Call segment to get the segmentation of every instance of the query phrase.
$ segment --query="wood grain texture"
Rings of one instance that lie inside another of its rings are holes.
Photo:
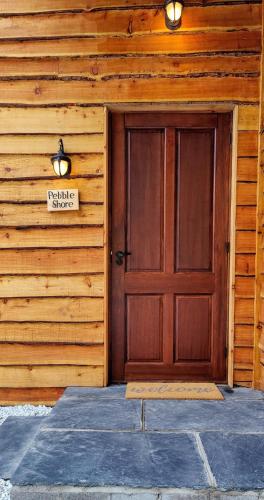
[[[0,406],[11,406],[27,404],[36,405],[54,406],[59,398],[63,395],[64,389],[60,388],[52,388],[22,389],[18,389],[0,388]]]
[[[66,296],[75,297],[103,297],[104,293],[103,286],[103,274],[99,275],[50,276],[0,276],[0,297],[62,297]]]
[[[134,76],[140,75],[151,76],[192,76],[216,74],[220,76],[236,74],[248,75],[253,74],[258,75],[260,67],[260,56],[252,54],[236,56],[227,54],[214,55],[185,55],[181,57],[174,55],[150,55],[144,58],[144,65],[140,55],[133,55],[129,57],[122,55],[109,58],[97,56],[93,57],[53,57],[39,59],[29,58],[21,59],[17,57],[11,58],[0,58],[0,74],[4,77],[60,77],[76,77],[89,78],[93,80],[112,79],[127,75]],[[256,127],[256,108],[247,106],[239,112],[239,128],[247,131],[247,126]]]
[[[6,249],[11,248],[15,249],[24,248],[58,248],[69,247],[73,248],[78,247],[103,247],[103,227],[66,227],[54,228],[50,227],[47,232],[46,228],[39,229],[37,228],[24,228],[22,229],[0,228],[0,249]]]
[[[0,58],[16,57],[20,58],[27,57],[32,57],[59,56],[115,55],[126,54],[176,54],[211,53],[232,52],[237,51],[246,53],[261,52],[261,31],[224,31],[197,33],[190,33],[186,34],[179,32],[172,36],[168,34],[161,36],[159,34],[149,35],[143,35],[136,37],[115,37],[81,38],[64,38],[53,40],[23,40],[18,42],[14,41],[3,41],[0,46]]]
[[[10,204],[0,203],[0,227],[7,226],[50,226],[85,225],[103,225],[103,205],[80,205],[80,210],[72,212],[47,212],[47,208],[46,204],[34,204],[30,205],[16,204]]]
[[[56,2],[53,0],[18,0],[15,2],[10,3],[10,0],[2,0],[0,8],[0,14],[18,14],[60,12],[67,11],[65,12],[82,11],[92,11],[96,9],[104,10],[107,9],[116,9],[121,7],[125,9],[130,9],[134,7],[163,7],[163,0],[56,0]],[[199,0],[187,0],[186,5],[206,5],[205,1]],[[224,0],[223,4],[233,3],[237,0]],[[210,0],[210,4],[218,3],[218,0]],[[255,3],[255,0],[249,0],[248,3]]]
[[[0,342],[41,343],[72,344],[103,344],[104,325],[103,322],[77,323],[53,323],[49,322],[43,323],[38,322],[36,323],[25,322],[21,323],[15,322],[0,322]]]
[[[0,102],[10,104],[32,104],[36,105],[51,104],[65,104],[69,102],[79,104],[88,102],[93,103],[130,102],[167,101],[169,95],[171,101],[177,102],[186,100],[195,101],[228,101],[259,102],[259,77],[240,77],[226,76],[221,79],[213,76],[209,76],[204,78],[200,77],[195,79],[181,78],[153,78],[150,86],[149,79],[139,78],[131,78],[93,82],[89,81],[75,80],[70,81],[66,80],[30,80],[24,81],[20,80],[7,82],[0,80]],[[90,137],[89,149],[85,149],[84,136],[80,136],[78,149],[73,149],[71,137],[66,143],[69,152],[102,152],[102,147],[99,136],[94,135]],[[32,153],[48,153],[50,150],[33,150]],[[41,147],[38,143],[34,143],[31,136],[32,146]],[[10,153],[5,149],[3,143],[3,153]],[[46,148],[49,142],[45,137]],[[0,136],[0,146],[2,150],[2,142]]]
[[[103,346],[99,345],[90,346],[64,345],[46,345],[24,344],[1,343],[0,356],[0,366],[23,365],[27,364],[31,365],[38,365],[40,358],[42,365],[90,365],[103,366]]]
[[[255,183],[248,183],[238,182],[237,187],[237,205],[240,206],[256,206],[257,204],[257,184]]]
[[[256,230],[256,222],[257,224],[256,215],[256,207],[254,206],[237,206],[237,214],[236,225],[237,229],[242,230],[242,229],[249,230]]]
[[[241,298],[237,298],[235,301],[235,323],[238,324],[254,324],[254,299]]]
[[[236,297],[240,297],[253,298],[255,297],[255,278],[247,277],[237,277],[235,284],[235,293]]]
[[[236,325],[235,328],[235,333],[234,342],[235,346],[240,347],[244,346],[247,347],[253,347],[254,345],[254,325]]]
[[[236,255],[236,263],[235,267],[236,271],[236,275],[241,276],[255,276],[255,255],[245,254],[238,254],[240,255]]]
[[[237,180],[240,181],[257,181],[258,167],[258,158],[247,158],[241,157],[243,158],[238,158],[237,169]]]
[[[0,135],[0,150],[2,154],[10,154],[15,153],[16,155],[41,154],[52,155],[58,152],[58,140],[62,137],[64,142],[65,152],[69,154],[76,153],[103,153],[103,134],[89,134],[91,135],[85,134],[79,135],[32,135],[8,135],[6,136]],[[1,81],[0,83],[0,89],[1,87]]]
[[[22,387],[26,388],[57,387],[61,387],[65,388],[69,386],[95,386],[99,387],[103,386],[103,368],[100,366],[70,366],[66,365],[56,366],[34,366],[28,365],[26,366],[0,366],[0,387],[17,388]]]
[[[236,232],[236,253],[247,253],[254,254],[256,251],[256,236],[255,231],[245,231],[241,230]]]
[[[103,273],[103,249],[82,248],[78,249],[48,249],[22,250],[18,249],[14,250],[1,250],[0,269],[0,274],[38,274],[42,275],[57,274],[74,274],[90,272],[97,273]]]
[[[254,131],[240,131],[238,134],[238,145],[237,143],[238,151],[238,157],[257,157],[258,155],[258,133]]]
[[[25,298],[14,298],[10,299],[0,299],[0,321],[13,321],[15,320],[19,322],[26,321],[38,321],[43,322],[48,321],[52,318],[53,321],[64,322],[82,322],[103,321],[103,299],[99,298]]]
[[[110,35],[118,34],[127,35],[159,32],[163,33],[167,31],[164,21],[164,9],[128,10],[112,10],[76,13],[60,14],[55,13],[51,16],[26,16],[4,17],[0,18],[0,39],[29,38],[41,38]],[[261,4],[243,4],[239,5],[196,7],[185,8],[180,31],[198,30],[225,29],[261,28]]]
[[[239,106],[238,111],[238,130],[250,131],[251,130],[258,131],[259,129],[259,107],[257,106]]]
[[[95,108],[91,107],[85,108],[70,106],[59,108],[7,108],[0,108],[0,134],[26,134],[24,133],[33,134],[37,133],[40,134],[72,134],[93,133],[103,133],[104,127],[103,117],[104,119],[103,108],[97,107]]]
[[[47,203],[47,190],[66,189],[75,189],[79,190],[79,202],[100,203],[104,203],[103,182],[102,176],[97,178],[81,179],[60,179],[46,180],[14,181],[16,180],[0,182],[1,202],[28,203],[36,202],[37,203]],[[247,196],[251,196],[249,192]]]
[[[10,153],[12,154],[0,155],[0,179],[15,179],[50,178],[56,178],[51,164],[49,155],[27,154],[22,156]],[[71,154],[72,168],[71,177],[80,176],[99,176],[104,174],[104,158],[103,154]]]

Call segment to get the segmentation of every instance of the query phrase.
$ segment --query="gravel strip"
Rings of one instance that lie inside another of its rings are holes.
[[[51,410],[51,408],[44,406],[40,406],[26,405],[20,406],[0,407],[0,426],[9,416],[45,416],[49,414]],[[11,485],[10,481],[5,481],[0,478],[0,500],[10,500],[10,495]]]

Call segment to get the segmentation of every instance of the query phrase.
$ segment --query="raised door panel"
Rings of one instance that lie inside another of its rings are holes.
[[[162,361],[162,340],[163,334],[162,330],[163,320],[163,303],[162,296],[156,295],[144,295],[140,296],[126,296],[126,326],[127,348],[127,362],[138,362],[142,361],[146,362],[153,361]]]
[[[214,130],[183,130],[177,132],[178,140],[178,152],[177,157],[178,169],[177,182],[176,233],[176,271],[209,271],[212,267],[212,240],[213,218],[213,196],[214,174]]]
[[[164,132],[157,130],[150,130],[129,130],[127,136],[127,219],[126,223],[127,229],[127,250],[131,252],[131,256],[127,260],[127,271],[161,271],[163,268],[163,242],[164,208]]]
[[[176,319],[175,324],[175,362],[183,361],[188,362],[210,361],[211,357],[211,296],[176,296],[175,301],[175,315]]]

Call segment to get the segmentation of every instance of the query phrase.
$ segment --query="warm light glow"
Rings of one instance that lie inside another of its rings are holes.
[[[69,163],[67,161],[63,160],[55,160],[53,164],[54,170],[57,176],[63,176],[67,175],[69,167]]]
[[[166,7],[167,16],[172,23],[178,22],[180,19],[182,15],[182,12],[183,6],[180,2],[176,2],[172,1]]]

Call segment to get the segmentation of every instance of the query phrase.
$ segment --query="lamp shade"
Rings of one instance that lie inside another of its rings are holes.
[[[59,150],[57,154],[53,156],[52,156],[51,160],[55,174],[60,177],[63,177],[70,174],[71,170],[71,162],[70,158],[66,155],[64,151],[64,147],[62,139],[60,139],[59,144]]]
[[[183,0],[176,0],[178,1],[170,0],[166,0],[165,3],[165,19],[166,25],[170,30],[174,30],[180,27],[181,23],[183,7]]]

